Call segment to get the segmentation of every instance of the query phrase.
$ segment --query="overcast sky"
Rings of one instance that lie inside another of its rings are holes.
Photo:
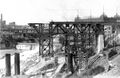
[[[73,20],[76,15],[77,17],[78,13],[80,17],[89,17],[91,14],[93,17],[97,17],[99,16],[103,13],[103,9],[106,15],[107,14],[109,16],[114,16],[116,13],[120,14],[120,0],[0,0],[0,13],[4,14],[3,15],[3,19],[7,21],[7,23],[10,22],[14,21],[18,24],[26,24],[32,22],[48,22],[52,20],[55,21],[66,21]]]

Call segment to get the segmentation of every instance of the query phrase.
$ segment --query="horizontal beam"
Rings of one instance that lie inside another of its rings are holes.
[[[85,22],[85,21],[80,22],[76,22],[70,21],[72,22],[50,22],[50,24],[99,24],[103,25],[108,24],[113,24],[120,25],[120,22],[91,22],[93,21],[89,22]]]

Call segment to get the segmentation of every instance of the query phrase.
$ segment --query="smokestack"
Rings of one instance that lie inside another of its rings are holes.
[[[3,15],[1,13],[0,25],[2,28],[3,26]]]
[[[3,19],[3,15],[1,13],[1,22]]]

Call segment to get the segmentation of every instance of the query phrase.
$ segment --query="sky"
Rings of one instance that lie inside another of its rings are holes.
[[[16,24],[23,25],[27,25],[29,23],[42,23],[47,22],[45,23],[52,21],[69,21],[74,20],[74,18],[78,15],[82,18],[91,17],[89,16],[95,17],[99,17],[103,12],[108,16],[113,16],[117,13],[120,14],[120,0],[0,0],[0,13],[4,14],[3,15],[3,19],[7,21],[7,23],[12,22],[16,22]]]

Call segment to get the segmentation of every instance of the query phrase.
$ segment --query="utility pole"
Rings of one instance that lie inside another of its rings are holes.
[[[2,33],[1,35],[2,29],[2,15],[1,13],[0,25],[0,42],[2,41],[2,37],[1,39]],[[3,45],[0,45],[0,49],[2,46]]]

